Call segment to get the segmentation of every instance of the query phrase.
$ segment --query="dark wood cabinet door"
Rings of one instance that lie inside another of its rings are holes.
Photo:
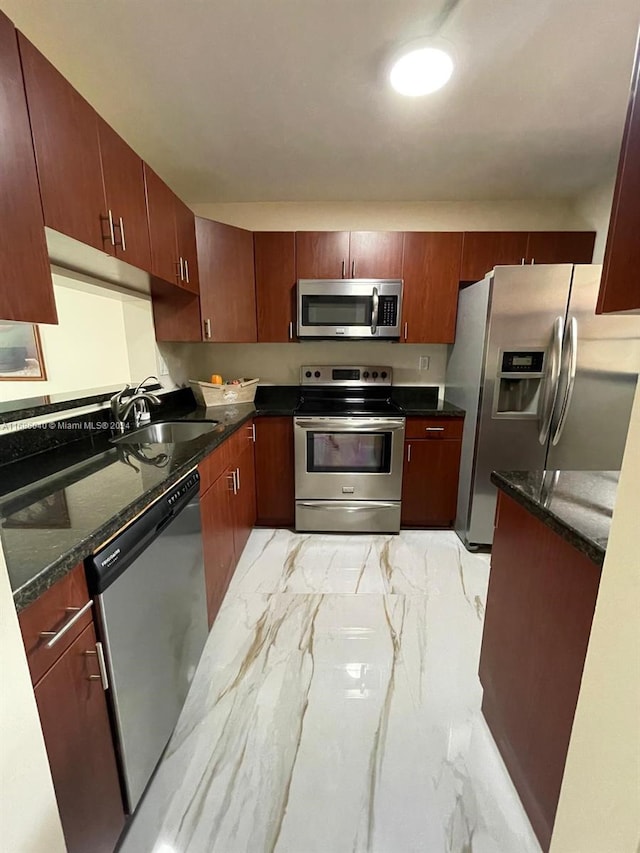
[[[219,342],[257,342],[253,249],[253,237],[252,232],[196,216],[196,230],[200,279],[200,297],[204,339]]]
[[[99,671],[96,655],[96,635],[91,623],[62,655],[35,687],[35,694],[65,838],[69,853],[112,853],[124,824],[124,815],[113,743],[104,691],[100,679],[92,679]]]
[[[484,691],[482,710],[543,849],[549,847],[599,585],[600,568],[513,500],[500,493],[492,554],[479,672]]]
[[[151,273],[169,283],[180,284],[175,212],[177,198],[173,192],[159,177],[154,171],[144,164],[144,170],[151,257]]]
[[[250,534],[256,522],[256,486],[254,452],[254,445],[248,443],[237,458],[235,463],[237,492],[234,502],[234,542],[236,562],[239,560]]]
[[[206,592],[209,627],[212,626],[225,594],[235,563],[232,505],[233,491],[233,475],[230,468],[218,477],[201,498],[201,513]]]
[[[113,218],[116,241],[115,253],[118,258],[146,271],[151,271],[151,259],[143,165],[142,160],[130,147],[99,115],[97,119],[101,159],[107,208]]]
[[[0,306],[0,319],[34,323],[57,323],[57,315],[45,236],[35,159],[23,82],[16,30],[7,17],[0,11],[0,125],[1,143],[0,166]]]
[[[345,231],[335,232],[300,231],[295,234],[296,248],[296,278],[301,279],[311,279],[318,278],[337,279],[349,277],[349,251],[350,233]]]
[[[175,195],[175,215],[178,252],[179,256],[178,261],[182,260],[182,276],[180,282],[182,287],[193,292],[198,292],[200,288],[200,280],[198,256],[196,237],[195,217],[193,212]]]
[[[621,149],[604,260],[601,284],[596,313],[602,313],[640,309],[640,278],[638,272],[640,267],[640,47],[639,39],[631,85],[630,98]]]
[[[592,262],[595,239],[595,232],[530,232],[528,238],[527,263],[545,264],[566,263],[587,264]]]
[[[450,527],[455,518],[457,498],[461,441],[447,439],[427,440],[406,441],[403,474],[401,520],[402,526],[419,527]]]
[[[480,280],[497,265],[515,265],[526,261],[528,240],[528,232],[494,232],[464,232],[460,280],[474,282]]]
[[[407,232],[404,238],[404,277],[402,341],[409,343],[449,343],[455,341],[455,335],[463,234],[455,232]]]
[[[156,341],[188,342],[198,342],[202,340],[200,308],[199,295],[154,277],[151,280],[151,288],[152,306]]]
[[[51,228],[98,249],[113,253],[109,232],[103,186],[96,112],[28,40],[19,33],[19,43],[37,166],[45,224]]]
[[[255,452],[257,523],[264,526],[284,527],[293,526],[295,513],[293,419],[289,417],[264,417],[255,419],[256,440]]]
[[[295,232],[254,232],[255,279],[257,322],[257,342],[287,342],[295,337],[296,295]]]
[[[347,276],[351,278],[386,278],[397,279],[402,278],[403,270],[403,252],[404,236],[403,232],[383,231],[359,231],[350,233],[350,259]]]

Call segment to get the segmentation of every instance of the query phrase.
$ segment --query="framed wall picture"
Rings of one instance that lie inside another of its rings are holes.
[[[0,320],[0,381],[41,381],[47,378],[39,332],[37,326],[23,323],[4,323]]]

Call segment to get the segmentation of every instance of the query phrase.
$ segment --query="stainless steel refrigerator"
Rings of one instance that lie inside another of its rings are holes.
[[[600,265],[560,265],[497,267],[482,280],[460,291],[455,345],[450,350],[447,369],[446,398],[466,410],[455,530],[467,546],[492,544],[497,489],[489,482],[492,470],[616,470],[620,468],[640,362],[640,315],[595,315],[601,272]]]

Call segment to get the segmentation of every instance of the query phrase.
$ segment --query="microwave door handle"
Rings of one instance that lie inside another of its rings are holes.
[[[372,300],[372,315],[371,332],[374,336],[377,332],[378,320],[379,304],[378,287],[373,287]]]

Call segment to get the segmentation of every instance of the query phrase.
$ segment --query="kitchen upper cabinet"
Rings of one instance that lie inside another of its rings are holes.
[[[530,232],[528,236],[528,244],[526,258],[527,263],[545,264],[566,263],[588,264],[592,262],[595,239],[595,232],[577,232]]]
[[[255,279],[257,322],[257,342],[286,342],[294,339],[296,315],[296,288],[295,232],[254,232]]]
[[[0,168],[0,285],[0,319],[33,323],[57,323],[57,315],[45,236],[35,159],[23,82],[16,31],[9,19],[0,11],[0,129],[1,145]]]
[[[350,256],[347,276],[353,278],[383,278],[398,279],[403,277],[403,254],[404,232],[382,231],[358,231],[350,233]]]
[[[253,232],[210,220],[196,217],[196,231],[199,273],[200,277],[200,300],[204,339],[219,342],[257,342],[253,246]]]
[[[619,162],[604,260],[601,284],[596,313],[603,313],[640,309],[640,178],[640,43],[639,39],[632,79],[630,97]]]
[[[450,527],[455,521],[463,419],[425,418],[407,418],[402,493],[401,525],[411,527]]]
[[[108,713],[98,662],[95,628],[90,624],[66,650],[37,684],[34,690],[68,853],[112,853],[124,824],[124,814]]]
[[[53,229],[103,251],[113,252],[104,194],[96,112],[33,45],[19,33],[18,37],[39,180],[40,191],[45,224]]]
[[[479,669],[483,692],[482,711],[543,850],[549,848],[597,596],[601,569],[524,508],[503,493],[499,493]]]
[[[402,341],[409,343],[449,343],[455,340],[456,319],[463,235],[455,232],[409,232],[404,235],[404,272]]]
[[[181,285],[175,211],[178,199],[173,192],[151,168],[144,164],[144,172],[151,257],[151,273],[165,281]]]
[[[143,161],[130,147],[99,115],[97,121],[102,169],[107,208],[108,223],[111,230],[116,257],[146,271],[151,271],[151,261],[149,231],[143,167]]]
[[[348,277],[349,261],[349,231],[300,231],[295,233],[296,265],[296,278],[301,279],[339,279]]]
[[[526,261],[528,244],[528,232],[464,232],[460,281],[479,281],[497,265],[516,265]]]
[[[255,420],[256,441],[255,448],[257,523],[264,526],[283,527],[293,526],[295,514],[293,418],[289,417],[262,417]]]
[[[208,619],[211,628],[225,594],[235,563],[235,554],[233,532],[232,498],[234,486],[234,473],[229,468],[216,479],[201,498],[201,513]]]
[[[199,274],[198,253],[196,239],[195,217],[192,211],[176,195],[175,211],[176,231],[179,260],[178,259],[181,278],[180,283],[182,287],[193,292],[199,292]],[[250,274],[253,282],[253,267]]]

